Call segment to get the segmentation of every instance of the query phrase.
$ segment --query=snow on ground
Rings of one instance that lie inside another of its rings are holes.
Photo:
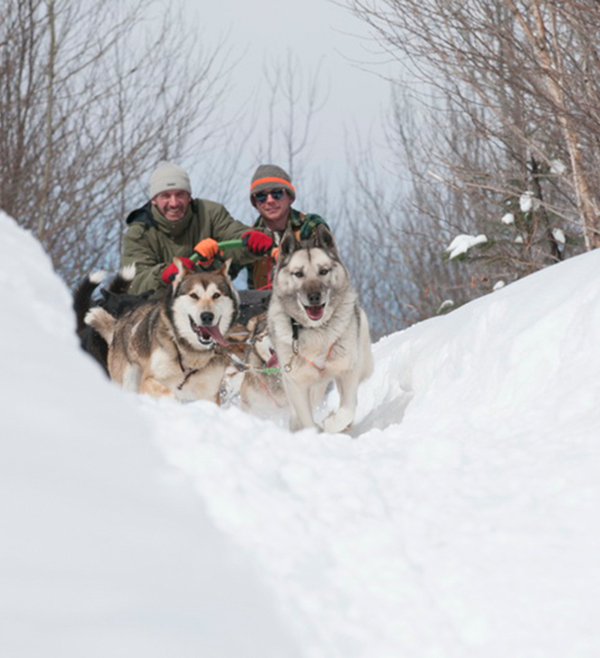
[[[153,656],[293,656],[335,658],[520,657],[591,658],[600,655],[600,521],[600,291],[600,250],[556,265],[445,315],[380,340],[374,347],[376,373],[362,386],[357,421],[351,436],[319,434],[310,430],[291,435],[280,421],[265,420],[203,402],[184,405],[121,393],[78,348],[68,293],[35,240],[1,215],[0,274],[3,307],[0,511],[0,655],[8,657]]]

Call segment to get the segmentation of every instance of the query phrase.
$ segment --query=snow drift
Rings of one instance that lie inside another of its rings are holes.
[[[77,346],[69,294],[36,241],[1,214],[0,272],[3,312],[1,348],[2,388],[0,487],[1,655],[9,657],[57,656],[246,656],[399,657],[596,657],[600,651],[596,608],[600,605],[599,526],[600,340],[600,252],[593,252],[545,270],[448,314],[384,338],[374,346],[376,373],[361,388],[357,420],[351,436],[318,434],[311,429],[292,435],[280,424],[202,402],[184,405],[123,394]]]

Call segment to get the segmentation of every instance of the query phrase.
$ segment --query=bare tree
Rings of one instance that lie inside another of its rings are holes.
[[[552,234],[550,227],[557,224],[544,201],[543,187],[551,184],[552,175],[536,170],[534,162],[516,161],[494,142],[490,144],[483,133],[472,129],[472,122],[451,105],[438,105],[433,112],[439,121],[425,121],[423,111],[412,111],[410,101],[397,88],[387,123],[387,141],[396,159],[388,164],[395,172],[395,178],[388,174],[383,183],[380,177],[381,167],[368,147],[348,159],[355,163],[343,211],[349,231],[345,241],[351,270],[357,272],[357,285],[363,289],[364,304],[369,308],[375,335],[383,335],[457,306],[560,259],[567,247]],[[453,238],[460,234],[478,234],[482,232],[487,236],[484,244],[469,252],[468,256],[449,260],[447,250]],[[479,172],[479,184],[466,184],[463,171],[472,182],[475,172]],[[490,171],[497,172],[497,184],[491,182]],[[525,200],[529,201],[529,208],[520,209]],[[524,193],[529,184],[535,192]]]
[[[140,197],[140,185],[146,182],[148,171],[162,159],[175,158],[192,164],[209,138],[220,128],[215,113],[223,96],[228,68],[228,54],[222,42],[205,51],[195,35],[175,13],[167,11],[158,22],[147,20],[153,3],[149,0],[133,0],[129,3],[75,0],[3,0],[0,34],[0,162],[0,206],[39,239],[52,258],[56,269],[70,285],[98,263],[116,265],[124,214]]]
[[[600,245],[600,214],[597,201],[600,191],[597,136],[600,128],[597,35],[600,24],[600,4],[594,0],[504,0],[497,4],[481,0],[350,0],[350,7],[373,27],[382,45],[426,82],[452,98],[454,108],[460,108],[464,117],[468,117],[471,129],[479,131],[491,145],[495,142],[517,163],[529,162],[529,183],[534,187],[540,180],[540,172],[549,171],[554,160],[561,160],[568,166],[553,182],[557,190],[553,198],[539,200],[565,222],[579,226],[587,249]],[[464,185],[511,193],[516,192],[491,171],[486,171],[484,182],[480,172],[452,163],[451,173],[442,178]]]
[[[289,51],[284,64],[277,62],[264,67],[264,78],[268,88],[267,104],[267,120],[265,130],[265,146],[259,150],[258,159],[281,163],[293,179],[298,179],[306,165],[300,158],[310,148],[311,134],[314,128],[314,118],[326,102],[327,90],[323,88],[322,74],[320,64],[312,71],[304,71],[298,56],[293,56]]]
[[[387,333],[462,303],[531,272],[600,244],[598,201],[600,193],[599,170],[600,92],[596,38],[600,24],[600,3],[571,0],[504,1],[495,3],[479,0],[347,0],[352,10],[371,25],[379,45],[399,61],[403,71],[393,81],[393,101],[387,119],[388,141],[395,153],[396,189],[380,189],[364,168],[356,166],[352,188],[357,193],[347,209],[361,249],[355,255],[377,333]],[[487,238],[457,259],[448,260],[446,248],[459,233]],[[370,217],[366,225],[359,217]]]
[[[396,166],[396,176],[381,176],[381,167],[369,146],[362,149],[359,154],[349,154],[349,161],[354,163],[352,175],[340,211],[341,238],[343,253],[370,319],[373,336],[377,338],[432,316],[441,311],[451,299],[453,306],[463,303],[487,286],[481,267],[464,263],[448,265],[443,258],[444,248],[451,240],[455,216],[464,217],[462,198],[446,186],[427,181],[422,169],[426,164],[415,157],[421,152],[411,147],[417,137],[423,140],[422,128],[407,114],[398,127],[406,148],[406,158]]]

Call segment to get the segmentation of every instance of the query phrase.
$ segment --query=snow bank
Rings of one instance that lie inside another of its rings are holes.
[[[1,654],[8,657],[59,656],[294,656],[333,658],[514,657],[595,658],[600,652],[596,609],[600,606],[600,450],[600,349],[599,250],[554,266],[456,310],[380,340],[374,347],[375,375],[361,387],[357,421],[350,436],[321,434],[308,430],[292,435],[281,424],[203,402],[184,405],[121,393],[77,347],[69,296],[34,239],[1,216],[0,272],[3,308],[0,494]]]
[[[3,658],[123,656],[145,658],[153,657],[298,656],[271,603],[271,598],[252,569],[248,557],[217,530],[187,481],[168,467],[155,446],[152,428],[138,409],[137,400],[129,398],[107,382],[95,363],[79,350],[69,295],[36,240],[0,213],[0,287],[3,307],[0,347],[2,393],[0,481],[0,654]]]

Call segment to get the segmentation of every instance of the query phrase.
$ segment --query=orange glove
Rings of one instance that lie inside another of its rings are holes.
[[[277,263],[279,255],[280,248],[279,246],[274,248],[273,248],[270,255],[274,262]]]
[[[207,238],[202,240],[194,247],[194,251],[199,255],[199,262],[204,267],[211,265],[215,257],[218,253],[219,249],[217,241],[211,238]]]

